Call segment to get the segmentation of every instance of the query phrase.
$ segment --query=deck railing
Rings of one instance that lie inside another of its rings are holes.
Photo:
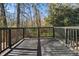
[[[16,28],[0,28],[0,52],[2,52],[8,48],[11,48],[12,44],[13,45],[23,38],[23,28],[18,28],[20,29]]]
[[[64,42],[66,46],[71,48],[71,49],[77,53],[78,53],[79,49],[79,27],[54,27],[55,31],[55,38],[57,38]]]
[[[40,39],[43,38],[53,38],[58,39],[65,43],[65,45],[70,47],[74,49],[72,50],[76,50],[78,53],[79,47],[79,28],[77,27],[27,27],[25,28],[0,28],[0,53],[7,49],[7,48],[11,48],[14,44],[20,41],[21,39],[26,38],[37,38],[38,42],[37,47],[37,55],[40,56],[41,54],[41,44]]]
[[[25,28],[0,28],[0,53],[7,49],[7,48],[11,48],[14,44],[20,41],[21,39],[26,38],[37,38],[38,42],[37,47],[37,55],[39,56],[43,55],[41,53],[41,44],[40,39],[43,38],[51,38],[52,39],[53,38],[58,39],[65,43],[65,45],[70,47],[74,50],[77,51],[78,54],[79,48],[79,28],[77,27],[27,27]]]
[[[41,45],[40,38],[50,38],[54,37],[54,32],[53,34],[54,30],[54,27],[28,27],[24,28],[0,28],[0,53],[7,49],[8,48],[12,49],[10,48],[16,43],[20,41],[21,39],[26,38],[37,38],[38,39],[37,50],[37,55],[40,56],[41,56]]]

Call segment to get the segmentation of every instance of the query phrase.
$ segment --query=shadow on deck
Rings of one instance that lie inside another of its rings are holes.
[[[41,39],[41,50],[42,56],[76,56],[77,54],[72,51],[58,40],[54,39]],[[14,48],[11,49],[13,50],[6,55],[7,56],[37,56],[37,39],[25,39],[22,43]]]

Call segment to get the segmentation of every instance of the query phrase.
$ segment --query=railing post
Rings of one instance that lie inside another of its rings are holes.
[[[72,29],[70,29],[70,46],[72,46]]]
[[[78,36],[77,38],[78,32],[77,34],[78,30],[79,29],[75,29],[75,34],[76,38],[75,36],[76,42],[76,55],[78,55]]]
[[[73,48],[74,48],[75,36],[75,29],[73,29]]]
[[[69,43],[70,38],[70,31],[69,30],[71,29],[68,29],[68,37],[67,41],[69,45],[70,41]]]
[[[71,33],[71,47],[73,47],[73,37],[74,37],[73,33],[74,33],[72,28]]]
[[[71,45],[73,48],[73,41],[74,33],[72,28],[72,40]]]
[[[70,41],[70,28],[69,31],[69,46],[71,44]]]
[[[11,48],[11,29],[9,29],[9,48]]]
[[[76,48],[78,51],[78,39],[77,34],[78,36],[78,30],[76,28]]]
[[[37,56],[41,56],[42,55],[41,52],[41,47],[40,36],[40,27],[36,28],[38,29],[38,41],[37,52]]]

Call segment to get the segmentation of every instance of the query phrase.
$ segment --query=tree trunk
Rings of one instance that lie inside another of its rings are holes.
[[[36,4],[33,4],[33,7],[35,19],[36,26],[39,27],[41,26],[40,15],[39,11],[36,7]]]
[[[7,27],[7,23],[5,11],[4,4],[2,3],[0,4],[1,6],[1,14],[3,22],[3,27]]]
[[[7,23],[5,10],[4,5],[3,3],[0,4],[1,8],[1,17],[0,21],[2,21],[2,26],[0,27],[7,27]],[[2,50],[2,45],[3,43],[3,47],[6,48],[6,37],[3,32],[5,31],[2,32],[2,30],[0,30],[0,50]],[[5,46],[4,47],[4,45],[5,45]]]
[[[29,11],[30,14],[30,18],[32,28],[33,27],[33,23],[32,16],[31,5],[29,4],[30,7],[29,8],[30,13]]]
[[[18,3],[17,6],[17,27],[20,27],[20,3]]]

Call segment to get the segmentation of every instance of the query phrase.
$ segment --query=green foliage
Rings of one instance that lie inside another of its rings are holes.
[[[68,26],[69,24],[69,20],[70,19],[66,18],[64,20],[64,26]]]
[[[3,23],[4,22],[0,21],[0,27],[3,27]]]
[[[50,24],[54,26],[69,26],[74,25],[72,26],[77,25],[79,24],[79,8],[74,8],[69,5],[65,4],[49,4],[49,8],[48,6],[49,10],[48,9],[49,14],[48,17],[45,18],[47,24]]]

